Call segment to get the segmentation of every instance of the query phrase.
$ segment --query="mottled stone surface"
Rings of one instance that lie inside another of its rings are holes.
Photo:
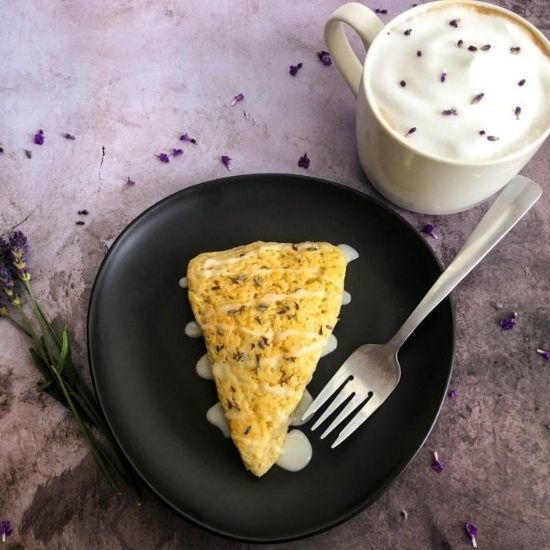
[[[314,53],[323,48],[322,23],[340,1],[313,2],[125,0],[85,2],[23,0],[3,3],[0,21],[0,141],[5,151],[0,158],[0,234],[18,226],[32,237],[35,289],[49,311],[68,322],[75,337],[75,356],[85,365],[85,314],[93,278],[110,242],[134,216],[158,200],[186,186],[227,174],[218,157],[225,153],[233,158],[233,174],[253,172],[300,172],[296,160],[306,150],[311,158],[310,174],[341,182],[373,195],[362,173],[354,149],[354,100],[334,67],[321,67]],[[331,532],[280,547],[291,549],[442,549],[470,547],[462,526],[470,519],[479,525],[479,547],[490,549],[548,548],[550,537],[549,423],[550,365],[534,352],[537,347],[550,347],[550,196],[548,190],[533,210],[455,293],[458,329],[453,384],[460,396],[447,402],[428,443],[393,487],[368,510]],[[247,545],[225,541],[191,526],[147,493],[140,509],[127,498],[114,497],[99,476],[65,411],[35,390],[36,373],[26,358],[24,338],[5,322],[0,324],[0,519],[11,519],[16,531],[5,548],[60,549],[243,548]],[[447,264],[485,211],[486,204],[463,214],[434,219],[403,212],[416,226],[434,221],[442,238],[431,241],[441,259]],[[505,4],[549,33],[550,19],[548,0],[505,0]],[[547,187],[550,183],[550,147],[547,143],[523,172]],[[153,155],[177,145],[180,131],[188,131],[200,141],[168,165],[161,165]],[[501,313],[492,306],[497,301],[520,314],[517,330],[503,333],[495,323]],[[381,1],[370,6],[389,9],[386,20],[409,5],[402,0]],[[437,449],[448,467],[440,476],[430,469],[431,450]],[[46,135],[43,147],[31,144],[32,134],[41,127]],[[84,227],[75,225],[77,209],[89,209]],[[305,65],[295,78],[288,76],[288,66],[300,62]],[[232,96],[242,91],[247,100],[230,108]],[[73,142],[60,137],[66,131],[77,136]],[[399,516],[402,509],[408,510],[408,521]],[[32,149],[32,159],[25,158],[24,149]],[[127,188],[127,176],[137,183]]]

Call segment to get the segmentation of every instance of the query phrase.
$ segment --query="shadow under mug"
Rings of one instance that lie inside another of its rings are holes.
[[[368,178],[378,190],[392,202],[411,211],[428,214],[450,214],[462,211],[477,205],[505,186],[525,165],[540,147],[550,132],[550,126],[532,142],[511,154],[482,162],[463,162],[424,153],[417,150],[386,123],[373,106],[373,93],[370,86],[369,51],[376,46],[376,38],[386,26],[368,7],[357,3],[348,3],[337,9],[330,17],[325,26],[325,41],[336,65],[357,98],[356,135],[360,162]],[[460,4],[473,5],[503,13],[506,17],[514,19],[537,37],[550,56],[550,43],[541,32],[522,18],[510,11],[487,3],[470,0],[444,0],[421,5],[408,10],[394,18],[387,26],[393,27],[411,16],[435,7]],[[360,37],[367,52],[363,66],[352,49],[343,29],[344,23],[352,27]]]

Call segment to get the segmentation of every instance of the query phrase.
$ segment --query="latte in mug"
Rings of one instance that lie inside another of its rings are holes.
[[[378,39],[377,47],[371,54],[371,86],[373,94],[373,107],[392,129],[406,138],[412,147],[424,153],[460,162],[476,162],[497,159],[519,150],[541,136],[550,125],[550,54],[546,45],[527,27],[505,13],[483,6],[458,3],[439,6],[414,14],[385,31]]]

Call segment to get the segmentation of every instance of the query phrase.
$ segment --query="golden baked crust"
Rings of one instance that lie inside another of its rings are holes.
[[[312,376],[318,361],[337,320],[341,305],[346,265],[345,256],[339,248],[327,243],[313,243],[289,244],[256,242],[224,251],[200,254],[189,262],[188,271],[189,299],[197,322],[203,331],[219,397],[232,437],[246,467],[257,476],[264,475],[279,457],[285,440],[291,416]]]

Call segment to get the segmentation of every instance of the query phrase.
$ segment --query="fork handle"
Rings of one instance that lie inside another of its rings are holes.
[[[517,176],[512,179],[492,205],[451,263],[440,276],[428,292],[387,345],[397,351],[409,336],[426,317],[462,280],[515,225],[521,219],[540,197],[542,193],[541,188],[533,181],[523,176]]]

